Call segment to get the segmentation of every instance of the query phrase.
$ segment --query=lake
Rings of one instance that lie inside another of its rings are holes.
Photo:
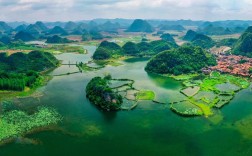
[[[26,156],[73,155],[99,156],[103,155],[116,156],[123,156],[140,155],[151,156],[155,155],[160,156],[174,155],[178,156],[183,155],[201,156],[232,155],[252,155],[252,93],[251,88],[243,90],[237,94],[231,102],[220,110],[216,109],[213,117],[182,117],[176,114],[169,109],[169,105],[157,104],[146,101],[140,102],[136,109],[130,111],[108,112],[101,111],[89,102],[85,95],[85,88],[88,82],[95,76],[102,76],[107,73],[111,74],[113,78],[125,78],[135,80],[135,88],[140,89],[153,90],[156,94],[156,100],[167,103],[186,98],[179,91],[182,87],[181,83],[172,79],[152,74],[148,74],[143,70],[148,60],[144,59],[130,59],[122,62],[124,65],[116,67],[108,66],[98,71],[86,72],[71,75],[61,76],[56,76],[45,86],[41,88],[44,96],[35,99],[29,98],[19,100],[20,103],[30,106],[37,105],[44,105],[56,108],[63,117],[63,121],[53,130],[40,132],[28,135],[26,137],[39,141],[38,145],[23,144],[13,143],[0,147],[0,156],[7,156],[22,155]],[[91,46],[85,46],[88,50],[89,54],[62,54],[55,56],[66,63],[71,62],[88,62],[96,48]],[[56,75],[70,72],[79,71],[77,67],[64,65],[54,70],[50,75]]]

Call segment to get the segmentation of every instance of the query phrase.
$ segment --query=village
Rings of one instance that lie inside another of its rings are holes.
[[[209,67],[202,70],[204,73],[208,73],[212,71],[218,71],[222,73],[228,73],[233,75],[237,75],[246,77],[250,77],[252,78],[251,72],[252,66],[252,58],[249,58],[244,56],[228,55],[219,55],[217,59],[217,65],[215,66]]]

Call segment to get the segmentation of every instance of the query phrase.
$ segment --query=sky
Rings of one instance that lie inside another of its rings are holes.
[[[24,21],[28,22],[41,21],[71,21],[88,20],[98,18],[107,18],[111,19],[118,18],[137,19],[135,18],[150,19],[159,19],[176,20],[180,19],[203,20],[215,21],[218,20],[230,20],[234,19],[239,20],[252,20],[252,0],[0,0],[0,20],[7,21]]]

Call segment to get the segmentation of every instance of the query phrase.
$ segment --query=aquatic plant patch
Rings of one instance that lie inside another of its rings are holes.
[[[15,110],[8,112],[7,112],[0,116],[0,142],[1,142],[7,139],[11,139],[15,137],[24,135],[37,128],[40,128],[54,124],[57,124],[62,118],[61,116],[55,109],[46,107],[40,107],[37,112],[29,116],[26,112],[22,111]]]
[[[153,91],[145,90],[146,91],[142,90],[144,91],[139,91],[136,96],[137,100],[154,100],[155,98],[155,93]]]

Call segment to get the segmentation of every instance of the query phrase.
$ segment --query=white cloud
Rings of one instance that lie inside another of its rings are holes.
[[[166,19],[200,19],[209,20],[232,19],[252,19],[252,11],[250,11],[252,6],[252,0],[178,0],[7,0],[0,0],[0,5],[1,13],[0,20],[17,20],[21,21],[26,20],[34,21],[39,20],[48,20],[52,21],[59,20],[77,20],[97,18],[144,18],[151,19],[149,18]]]

